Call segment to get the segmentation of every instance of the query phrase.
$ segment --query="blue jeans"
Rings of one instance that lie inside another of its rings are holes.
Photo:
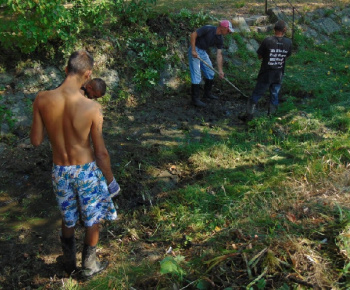
[[[214,71],[208,67],[202,62],[197,58],[193,58],[192,55],[192,49],[190,45],[188,52],[189,64],[191,79],[192,84],[199,84],[201,81],[201,69],[203,73],[203,74],[206,79],[212,80],[214,77]],[[212,66],[212,63],[206,51],[198,48],[196,46],[196,50],[199,57],[210,65]]]
[[[251,99],[254,104],[257,104],[259,100],[263,95],[268,88],[270,92],[270,103],[277,106],[278,104],[278,95],[281,88],[281,83],[271,83],[273,84],[267,83],[263,83],[258,81],[252,94]]]

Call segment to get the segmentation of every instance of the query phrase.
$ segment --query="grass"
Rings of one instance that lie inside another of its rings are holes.
[[[334,36],[331,42],[317,45],[298,32],[295,36],[295,54],[288,60],[283,88],[283,101],[276,117],[259,116],[243,128],[237,127],[224,134],[219,128],[205,128],[197,140],[187,136],[177,141],[178,145],[162,147],[155,151],[149,146],[140,145],[140,151],[152,152],[134,166],[129,164],[134,156],[128,156],[116,166],[120,179],[133,183],[142,169],[147,172],[175,163],[178,170],[186,172],[178,188],[163,186],[160,195],[152,196],[148,187],[138,191],[145,204],[128,210],[121,209],[122,223],[106,225],[103,234],[109,231],[116,233],[110,241],[116,249],[114,263],[107,272],[80,287],[72,279],[67,282],[64,289],[214,289],[295,289],[320,288],[345,289],[350,286],[350,220],[349,201],[350,123],[349,98],[350,94],[349,71],[349,30]],[[178,15],[168,14],[177,21],[188,20],[191,28],[215,17],[209,16],[211,9],[223,7],[222,14],[231,13],[224,7],[259,11],[263,9],[263,1],[205,1],[173,1],[169,8],[168,1],[158,0],[156,8],[158,13],[183,11]],[[260,64],[246,48],[244,38],[254,35],[234,34],[225,41],[235,40],[239,48],[235,57],[243,61],[241,66],[225,63],[229,73],[235,76],[235,82],[246,91],[252,87]],[[154,63],[161,68],[163,51],[155,56],[141,40],[141,35],[151,35],[146,27],[132,36],[128,30],[130,45],[142,58],[142,66]],[[178,39],[168,33],[167,40],[176,47]],[[297,1],[306,11],[310,5],[307,1]],[[8,212],[0,214],[2,223],[7,221]],[[165,41],[152,33],[152,42]],[[153,76],[139,76],[146,84]],[[346,3],[340,0],[331,2],[331,6]],[[329,1],[318,1],[318,6],[327,5]],[[133,55],[130,66],[138,66]],[[36,218],[20,214],[20,219]],[[207,12],[192,14],[190,10]],[[31,206],[24,201],[24,208]],[[111,100],[105,100],[106,107]]]
[[[164,13],[169,12],[177,12],[184,8],[193,11],[204,11],[207,13],[216,13],[220,12],[224,15],[233,15],[241,13],[239,12],[259,13],[263,14],[265,10],[265,0],[259,0],[258,1],[242,0],[231,1],[225,0],[221,1],[213,0],[205,0],[186,1],[182,0],[172,1],[170,6],[168,0],[157,0],[156,7],[157,11]],[[316,8],[325,7],[332,7],[338,5],[343,6],[347,4],[347,0],[336,0],[330,1],[328,0],[316,1],[312,3],[306,0],[301,0],[297,1],[268,1],[268,8],[277,6],[283,8],[290,8],[290,2],[301,12],[306,12],[314,10]]]
[[[210,134],[218,128],[206,129],[199,140],[186,139],[178,146],[158,151],[157,159],[179,164],[192,174],[180,189],[165,189],[164,196],[151,205],[125,214],[125,235],[133,235],[138,241],[162,242],[173,247],[172,256],[161,254],[155,262],[145,258],[134,262],[122,260],[116,274],[112,271],[88,285],[97,290],[102,285],[112,288],[121,285],[128,287],[154,289],[185,289],[211,289],[215,285],[221,289],[244,288],[248,289],[301,289],[297,287],[313,287],[343,289],[349,286],[349,233],[350,217],[348,203],[349,197],[343,194],[349,189],[348,174],[349,152],[349,123],[348,98],[350,94],[349,83],[349,40],[347,31],[344,38],[337,34],[330,43],[316,45],[300,34],[296,34],[296,53],[288,60],[287,75],[283,88],[285,99],[281,106],[278,116],[273,118],[260,117],[251,121],[246,129],[232,129],[231,133],[220,137]],[[240,67],[229,66],[230,73],[237,76],[237,83],[242,84],[258,71],[258,61],[252,65]],[[235,39],[240,47],[238,57],[245,61],[251,53],[245,50],[241,36],[235,35]],[[128,257],[127,251],[135,249],[135,244],[121,245],[124,257]],[[174,1],[171,8],[176,10],[187,6]],[[167,2],[159,1],[157,5],[161,8]],[[150,238],[145,238],[145,231],[150,231]],[[154,159],[150,158],[148,166],[152,167]],[[218,3],[208,2],[208,7]],[[193,1],[193,8],[199,3]],[[255,81],[250,80],[248,87]]]

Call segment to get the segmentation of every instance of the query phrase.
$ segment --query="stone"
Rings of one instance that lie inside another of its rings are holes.
[[[160,78],[159,85],[162,86],[166,86],[175,89],[180,85],[179,79],[176,76],[178,72],[178,70],[172,67],[171,64],[168,64],[164,70],[160,73]]]
[[[317,32],[315,29],[305,26],[305,30],[304,35],[309,38],[312,38],[314,40],[315,44],[321,44],[329,41],[329,38],[322,34]]]
[[[347,26],[345,27],[350,27],[350,17],[347,15],[346,15],[342,17],[341,20],[342,25]]]
[[[278,8],[270,8],[269,10],[268,8],[267,14],[269,15],[269,19],[271,23],[274,23],[278,21],[279,20],[283,20],[287,22],[287,23],[289,22],[285,14]]]
[[[242,32],[250,32],[250,29],[246,22],[244,18],[240,16],[237,16],[233,18],[232,21],[233,26],[237,29],[236,27],[238,27],[238,30]]]
[[[9,84],[14,80],[14,76],[6,73],[0,73],[0,87],[3,87]]]
[[[254,52],[256,52],[259,47],[259,43],[254,39],[249,39],[247,40],[246,41],[246,47],[249,51]]]
[[[317,31],[322,32],[328,35],[337,32],[341,30],[340,26],[333,20],[331,18],[327,17],[328,18],[322,18],[311,22],[311,26],[317,30]]]
[[[268,16],[258,15],[254,15],[247,18],[245,18],[245,22],[250,26],[254,26],[258,25],[265,24],[268,22]]]
[[[10,131],[9,125],[7,123],[3,122],[2,123],[0,129],[0,136],[8,134]]]
[[[7,149],[7,145],[4,143],[0,143],[0,154],[4,154],[2,153]]]
[[[252,30],[259,33],[266,33],[273,30],[274,26],[272,23],[271,25],[263,26],[254,27]]]
[[[228,46],[228,47],[227,51],[231,54],[236,53],[238,50],[238,46],[235,40],[231,39],[230,40]]]
[[[99,77],[103,79],[106,83],[107,85],[107,89],[112,89],[112,90],[118,87],[120,79],[119,78],[118,73],[116,70],[106,69],[101,73],[101,75],[97,77]]]

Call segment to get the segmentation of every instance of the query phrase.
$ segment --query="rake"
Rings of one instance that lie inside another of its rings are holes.
[[[222,78],[226,81],[236,90],[242,95],[247,98],[250,98],[246,95],[238,88],[231,82],[225,77]],[[209,64],[198,56],[197,57],[198,59],[205,64],[205,65],[218,74],[219,74],[219,72]]]

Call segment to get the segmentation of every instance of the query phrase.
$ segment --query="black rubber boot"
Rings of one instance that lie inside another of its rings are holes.
[[[72,237],[68,238],[64,238],[60,236],[63,253],[64,261],[64,267],[66,272],[70,275],[74,272],[78,271],[77,270],[76,265],[76,245],[74,235]]]
[[[220,99],[216,96],[211,94],[213,93],[212,92],[213,80],[205,79],[204,92],[204,98],[215,99]]]
[[[278,109],[278,105],[274,105],[270,103],[269,105],[268,112],[268,116],[272,116],[276,114]]]
[[[198,84],[192,84],[191,88],[192,100],[192,104],[197,107],[206,107],[206,104],[201,101],[200,101],[199,97],[200,93],[200,85]]]
[[[244,115],[237,117],[241,120],[245,122],[251,121],[254,117],[254,113],[256,108],[256,104],[255,104],[250,100],[248,100],[246,107],[246,113]]]
[[[94,275],[106,269],[108,265],[108,261],[101,262],[97,259],[96,252],[96,246],[89,246],[84,244],[84,246],[82,256],[82,277],[86,279],[90,278]]]

